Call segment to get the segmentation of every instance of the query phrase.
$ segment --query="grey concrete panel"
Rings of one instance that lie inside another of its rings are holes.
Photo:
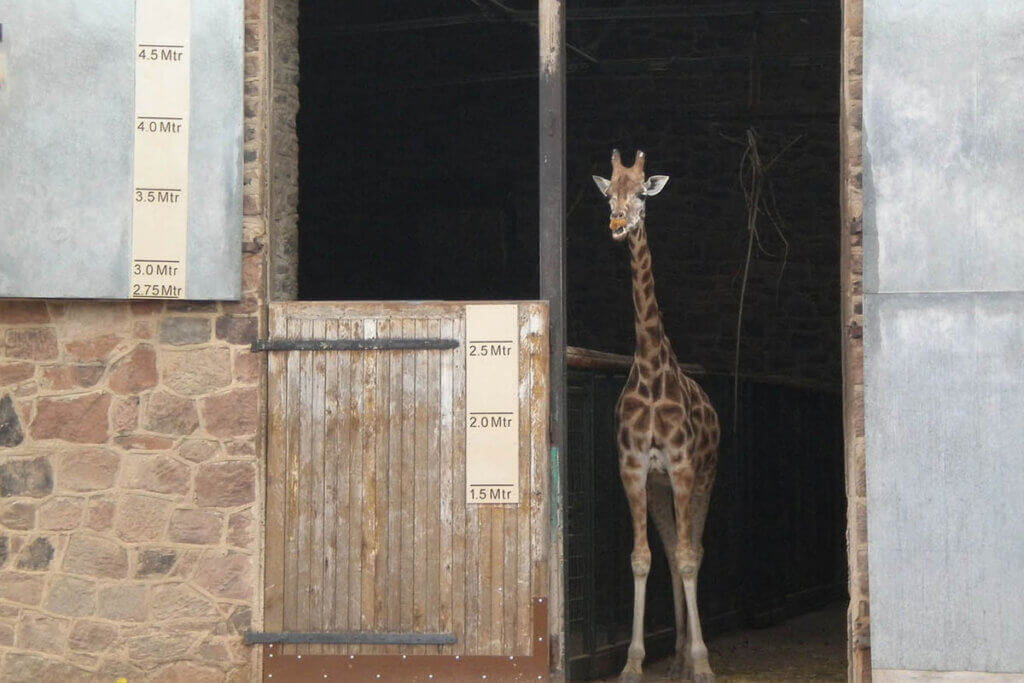
[[[0,297],[124,298],[128,297],[131,250],[134,77],[134,0],[3,0],[0,13],[4,28],[0,51],[7,63],[4,86],[0,90]],[[241,243],[243,35],[243,0],[193,1],[188,266],[188,297],[196,299],[236,299],[240,296]]]
[[[187,297],[192,298],[239,299],[241,289],[243,107],[244,9],[243,0],[219,0],[215,2],[192,0],[192,54],[190,156],[189,183],[189,238],[187,248],[188,276]]]
[[[1014,0],[864,0],[864,66],[865,292],[961,291],[1012,291],[1024,288],[1024,214],[1019,207],[1024,178],[1024,5]]]
[[[5,0],[0,6],[0,21],[5,25],[0,49],[7,61],[5,85],[0,92],[0,296],[116,298],[128,295],[131,249],[134,68],[134,1],[82,2],[78,0]]]
[[[1024,360],[1024,293],[865,295],[865,401],[872,661],[876,668],[1024,673]]]

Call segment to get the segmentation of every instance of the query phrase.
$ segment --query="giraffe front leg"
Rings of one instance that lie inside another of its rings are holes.
[[[669,680],[688,680],[690,676],[687,666],[687,634],[684,609],[683,587],[676,563],[674,559],[677,542],[671,488],[664,486],[648,486],[648,507],[668,559],[671,577],[673,603],[676,629],[675,656],[668,672]]]
[[[673,474],[673,488],[676,516],[677,546],[674,559],[683,587],[685,601],[687,624],[687,635],[685,663],[686,674],[692,672],[692,680],[696,683],[714,683],[715,678],[710,665],[707,648],[703,639],[697,602],[697,578],[703,554],[701,543],[695,532],[695,523],[702,527],[703,519],[695,519],[692,513],[691,499],[693,478],[692,473],[684,470]]]
[[[651,556],[647,535],[647,506],[646,483],[642,472],[623,471],[621,474],[630,509],[633,525],[634,545],[631,557],[631,563],[634,580],[634,601],[632,635],[626,664],[620,676],[620,683],[638,683],[642,677],[642,667],[645,651],[643,632],[646,584],[651,562]]]

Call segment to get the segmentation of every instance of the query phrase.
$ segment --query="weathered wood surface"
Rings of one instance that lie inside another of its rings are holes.
[[[270,355],[270,403],[267,501],[266,630],[313,632],[366,631],[374,632],[455,633],[455,645],[283,645],[281,654],[450,654],[524,656],[532,653],[532,598],[547,595],[548,385],[547,308],[541,303],[521,303],[520,308],[520,482],[524,493],[521,505],[467,505],[465,497],[465,304],[429,302],[424,304],[291,302],[270,305],[271,337],[339,339],[455,338],[461,346],[450,350],[275,351]]]

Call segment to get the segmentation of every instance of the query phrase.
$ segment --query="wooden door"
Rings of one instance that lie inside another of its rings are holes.
[[[383,673],[381,680],[451,680],[500,670],[506,679],[536,680],[547,672],[548,337],[546,304],[518,302],[518,481],[521,493],[519,504],[475,504],[466,500],[466,304],[457,303],[364,303],[296,302],[270,305],[270,349],[264,634],[253,634],[252,642],[265,642],[264,675],[277,672],[273,680],[324,680],[346,675]]]

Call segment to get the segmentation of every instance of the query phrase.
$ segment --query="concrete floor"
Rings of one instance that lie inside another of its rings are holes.
[[[798,683],[806,681],[846,681],[846,648],[845,615],[846,607],[844,603],[798,617],[764,629],[738,631],[721,635],[708,641],[711,664],[719,683],[763,682]],[[666,673],[670,664],[670,659],[645,664],[645,680],[656,681],[668,680]],[[616,681],[617,677],[604,680],[609,682]]]

